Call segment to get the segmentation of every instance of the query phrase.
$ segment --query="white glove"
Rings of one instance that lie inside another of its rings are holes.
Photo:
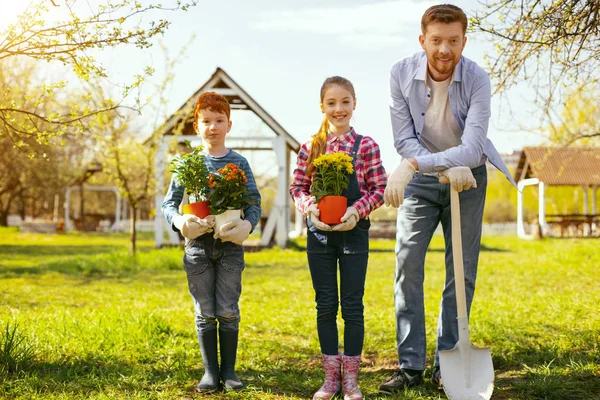
[[[351,206],[352,207],[348,207],[345,213],[341,218],[341,223],[333,226],[332,231],[347,231],[353,229],[356,225],[359,219],[359,212],[355,207]]]
[[[331,231],[332,229],[330,225],[324,223],[319,219],[320,211],[317,206],[316,204],[312,204],[307,208],[306,213],[306,214],[310,219],[313,224],[313,225],[317,227],[317,229],[324,231]]]
[[[384,192],[384,201],[386,206],[398,207],[403,203],[404,197],[404,191],[416,171],[413,165],[408,159],[404,159],[397,169],[388,177],[387,185]]]
[[[439,172],[440,177],[439,178],[440,183],[448,183],[458,192],[469,189],[472,187],[476,188],[477,184],[475,179],[470,168],[465,166],[458,167],[453,167]]]
[[[173,225],[178,229],[179,229],[183,236],[189,239],[194,239],[212,230],[215,222],[215,217],[212,215],[207,216],[206,218],[202,219],[192,214],[185,214],[183,215],[178,215],[173,218]]]
[[[217,232],[214,236],[215,239],[220,238],[224,242],[232,242],[236,244],[241,245],[248,237],[252,229],[252,225],[249,221],[240,219],[239,218],[229,222],[222,226],[220,232]]]

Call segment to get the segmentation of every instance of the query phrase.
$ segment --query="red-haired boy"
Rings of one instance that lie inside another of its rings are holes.
[[[260,197],[250,165],[243,156],[225,146],[225,138],[232,125],[230,118],[230,107],[225,97],[214,92],[206,92],[199,96],[194,106],[194,130],[202,137],[205,150],[205,162],[210,172],[214,172],[230,163],[237,165],[244,171],[248,180],[246,186],[257,204],[243,208],[243,217],[224,225],[222,229],[214,235],[210,234],[214,225],[214,216],[209,216],[203,219],[188,214],[180,215],[178,209],[184,195],[184,187],[178,185],[176,180],[172,179],[166,196],[161,208],[164,216],[175,231],[180,231],[186,239],[184,263],[190,293],[194,302],[196,329],[205,369],[205,373],[197,387],[197,391],[206,392],[218,390],[221,379],[225,388],[236,390],[244,388],[235,371],[240,315],[238,303],[241,292],[241,278],[245,264],[242,244],[257,224],[261,216]],[[217,347],[220,347],[221,362],[219,367]]]

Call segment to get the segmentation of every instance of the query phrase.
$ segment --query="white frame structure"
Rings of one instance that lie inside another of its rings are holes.
[[[252,143],[247,145],[233,146],[235,150],[260,150],[275,151],[278,170],[278,182],[276,199],[261,235],[260,246],[268,246],[274,237],[276,244],[280,247],[285,247],[290,233],[290,198],[288,190],[291,176],[290,165],[290,155],[292,151],[298,153],[301,145],[221,68],[217,68],[209,80],[200,87],[187,101],[183,106],[166,121],[161,129],[161,140],[156,158],[156,177],[157,188],[163,188],[165,184],[164,179],[165,157],[170,143],[176,136],[178,141],[183,141],[188,137],[195,134],[191,126],[193,119],[193,105],[200,94],[207,91],[213,91],[228,98],[232,110],[247,110],[253,112],[275,133],[275,137],[229,137],[227,140]],[[181,239],[167,224],[160,210],[165,195],[157,192],[155,196],[155,246],[160,247],[165,244],[164,237],[165,230],[168,235],[168,244],[179,245]],[[296,235],[303,230],[303,218],[297,211],[296,216]],[[183,125],[182,135],[175,135],[175,132]]]
[[[121,215],[121,197],[118,191],[115,187],[101,186],[89,185],[85,185],[82,189],[89,191],[110,191],[115,193],[116,199],[115,221],[111,227],[110,230],[115,232],[119,231],[120,227]],[[65,226],[65,230],[76,230],[72,223],[70,219],[70,199],[71,191],[76,190],[80,190],[81,186],[69,186],[65,191],[64,214]]]

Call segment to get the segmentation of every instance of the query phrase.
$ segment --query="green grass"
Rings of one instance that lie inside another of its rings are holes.
[[[241,304],[242,317],[237,371],[248,387],[241,392],[201,397],[193,390],[203,371],[195,335],[192,305],[181,265],[182,249],[154,249],[151,235],[142,234],[137,258],[127,254],[127,236],[102,234],[22,235],[10,228],[0,228],[0,353],[8,323],[24,349],[32,348],[34,358],[0,375],[0,398],[17,399],[180,399],[203,398],[244,399],[308,399],[319,386],[322,378],[315,324],[314,296],[301,240],[294,243],[294,249],[248,253]],[[496,373],[494,399],[599,399],[600,389],[600,317],[598,307],[600,253],[598,240],[561,240],[527,241],[501,236],[483,239],[478,282],[470,323],[472,340],[476,345],[491,347]],[[366,333],[360,384],[367,399],[378,399],[377,387],[396,366],[394,309],[393,304],[394,241],[376,240],[372,244],[365,296]],[[433,353],[437,312],[443,280],[443,238],[435,237],[428,255],[425,285],[429,360]],[[432,388],[427,378],[426,384],[388,399],[436,399],[445,397]]]

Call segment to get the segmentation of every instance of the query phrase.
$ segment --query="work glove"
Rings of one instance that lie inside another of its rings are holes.
[[[476,188],[477,184],[475,179],[470,168],[465,166],[461,166],[457,167],[453,167],[439,172],[439,179],[440,183],[448,183],[458,192],[469,189],[472,187]]]
[[[355,227],[359,219],[359,212],[355,207],[351,206],[352,207],[348,207],[345,213],[341,218],[341,223],[333,226],[332,231],[349,231]]]
[[[399,207],[403,202],[405,189],[416,171],[412,163],[408,159],[404,159],[394,172],[388,177],[387,184],[384,193],[384,202],[386,206]]]
[[[306,213],[306,214],[310,219],[313,225],[318,229],[324,231],[331,231],[332,229],[330,225],[324,223],[319,219],[320,211],[317,206],[316,204],[312,204],[307,208]]]
[[[252,225],[249,221],[240,219],[239,218],[228,222],[222,226],[220,232],[217,232],[214,236],[215,239],[220,238],[224,242],[231,242],[240,245],[247,239],[252,229]]]
[[[212,231],[215,221],[215,217],[212,215],[207,216],[206,218],[202,219],[192,214],[185,214],[181,215],[178,215],[173,218],[173,224],[181,233],[186,239],[194,239],[208,232]]]

